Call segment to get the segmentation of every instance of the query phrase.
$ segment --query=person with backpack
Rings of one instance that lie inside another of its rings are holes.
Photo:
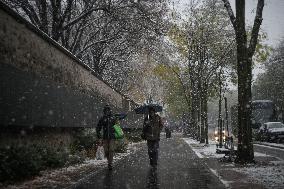
[[[157,115],[154,108],[150,106],[148,109],[149,113],[145,118],[144,120],[142,136],[143,139],[147,140],[148,152],[150,163],[150,165],[154,168],[158,167],[157,166],[158,156],[159,143],[160,139],[160,134],[163,127],[163,124],[159,115]]]
[[[97,137],[99,140],[99,144],[103,144],[105,155],[107,159],[108,163],[108,169],[111,170],[112,170],[113,166],[113,161],[115,142],[115,130],[113,126],[116,124],[116,117],[112,115],[112,113],[111,109],[109,105],[106,105],[103,110],[103,116],[100,118],[96,128]],[[103,130],[103,135],[101,135],[101,130]]]

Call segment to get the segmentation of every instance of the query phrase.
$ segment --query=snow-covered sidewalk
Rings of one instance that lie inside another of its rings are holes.
[[[200,143],[197,141],[190,138],[183,138],[183,139],[187,144],[191,146],[196,155],[200,158],[220,158],[224,156],[223,154],[216,154],[216,144],[210,141],[208,145],[203,144],[205,143]]]
[[[253,144],[262,145],[278,148],[283,149],[284,149],[284,144],[276,143],[262,142],[256,142]]]
[[[224,162],[220,161],[224,154],[216,154],[216,143],[212,141],[208,145],[202,144],[190,138],[183,138],[184,141],[189,145],[199,158],[204,159],[209,168],[223,183],[227,188],[284,188],[284,160],[262,153],[256,152],[254,154],[255,156],[256,164],[250,164],[245,166],[241,166],[232,162]]]
[[[37,176],[30,180],[21,183],[5,186],[0,186],[1,189],[27,189],[34,188],[32,189],[47,188],[65,188],[69,186],[74,184],[84,177],[89,174],[94,174],[94,172],[98,171],[107,167],[107,159],[100,160],[94,159],[87,159],[82,163],[71,166],[58,169],[49,170],[45,170],[40,173],[42,175]],[[129,143],[127,149],[127,153],[116,153],[114,157],[114,164],[131,154],[136,152],[141,146],[145,141],[137,143]]]

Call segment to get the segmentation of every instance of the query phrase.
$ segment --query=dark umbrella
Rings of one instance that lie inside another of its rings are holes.
[[[162,112],[163,108],[161,105],[155,104],[144,104],[144,105],[134,109],[137,115],[138,114],[147,114],[149,110],[149,106],[150,107],[154,108],[155,112]]]
[[[125,113],[118,113],[113,115],[120,120],[121,120],[125,118],[126,118],[127,114]]]

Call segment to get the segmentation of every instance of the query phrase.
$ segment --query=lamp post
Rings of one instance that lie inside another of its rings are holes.
[[[227,137],[231,136],[229,134],[228,121],[228,112],[227,101],[227,97],[224,97],[225,105],[225,115],[226,123]]]
[[[219,109],[218,124],[219,132],[218,130],[219,134],[219,148],[222,148],[223,145],[222,140],[223,140],[222,137],[222,130],[223,132],[222,125],[221,109],[222,107],[222,86],[221,75],[221,71],[220,69],[219,76]]]

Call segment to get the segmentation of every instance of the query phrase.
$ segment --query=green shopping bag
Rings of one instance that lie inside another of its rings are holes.
[[[113,126],[115,131],[114,135],[115,133],[115,138],[118,139],[122,139],[124,136],[123,130],[121,129],[120,125],[116,124]]]

